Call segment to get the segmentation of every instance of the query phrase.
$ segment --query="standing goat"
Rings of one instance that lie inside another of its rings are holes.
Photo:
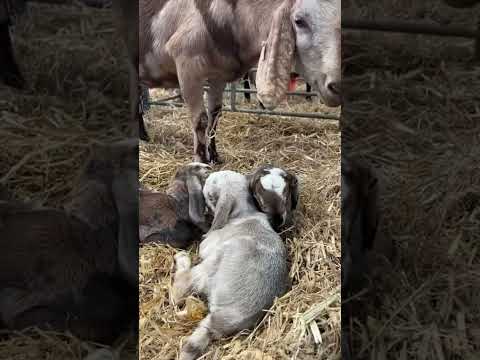
[[[276,297],[282,296],[288,289],[289,284],[286,260],[287,253],[282,240],[269,223],[266,215],[258,211],[254,204],[248,188],[248,181],[244,175],[231,171],[221,171],[212,174],[207,178],[204,189],[204,194],[207,205],[214,214],[212,226],[200,245],[199,254],[202,262],[192,268],[188,254],[181,252],[175,256],[176,270],[172,292],[172,300],[177,304],[181,304],[186,295],[194,291],[208,298],[209,312],[183,346],[180,355],[180,360],[194,360],[205,352],[211,340],[231,335],[242,330],[252,328],[265,315],[265,311],[271,307]]]
[[[110,343],[123,331],[134,325],[137,318],[138,283],[138,203],[136,192],[138,185],[138,140],[133,140],[100,147],[88,163],[72,194],[72,200],[62,209],[43,208],[35,209],[9,202],[0,202],[0,241],[2,250],[0,264],[0,325],[10,330],[20,330],[29,326],[50,327],[57,331],[68,330],[82,339]]]
[[[198,162],[218,162],[215,138],[216,126],[221,112],[223,92],[227,82],[238,80],[253,66],[264,61],[266,70],[257,74],[258,89],[274,89],[286,94],[289,80],[280,74],[289,74],[293,65],[318,94],[320,99],[328,106],[339,106],[341,102],[341,65],[340,0],[325,1],[321,0],[166,0],[140,0],[139,9],[140,26],[139,35],[139,80],[146,86],[167,88],[180,86],[184,100],[191,112],[193,133],[194,160]],[[203,87],[207,79],[209,84],[208,97],[208,113],[203,104]],[[261,101],[269,109],[276,107],[276,101],[267,101],[265,96]]]

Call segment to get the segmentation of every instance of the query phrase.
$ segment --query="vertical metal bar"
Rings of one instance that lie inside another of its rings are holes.
[[[237,94],[236,88],[237,90],[236,82],[232,82],[230,85],[230,101],[231,109],[232,111],[236,111],[236,92]]]

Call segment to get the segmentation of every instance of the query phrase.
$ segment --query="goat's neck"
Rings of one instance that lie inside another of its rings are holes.
[[[258,210],[254,204],[253,203],[253,202],[248,199],[245,199],[240,202],[234,212],[233,217],[237,218],[241,218],[245,217],[250,216],[254,213],[258,212]]]

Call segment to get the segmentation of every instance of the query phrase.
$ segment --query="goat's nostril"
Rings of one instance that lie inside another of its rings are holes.
[[[274,215],[272,221],[273,225],[275,229],[279,229],[283,224],[284,223],[282,215]]]
[[[340,95],[341,91],[341,87],[340,82],[329,82],[327,85],[327,89],[331,92],[336,95]]]

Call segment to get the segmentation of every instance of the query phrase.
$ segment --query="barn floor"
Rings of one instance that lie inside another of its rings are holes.
[[[338,359],[340,348],[340,314],[339,310],[340,262],[340,212],[339,208],[340,140],[338,121],[324,120],[300,120],[293,118],[263,117],[226,112],[219,123],[217,145],[224,163],[213,170],[229,169],[245,173],[264,163],[273,163],[293,171],[299,176],[301,185],[300,207],[296,214],[295,227],[281,234],[288,247],[291,264],[290,274],[294,283],[293,290],[277,301],[260,326],[254,331],[212,343],[203,359],[243,360],[312,359]],[[160,245],[147,245],[140,250],[140,354],[142,360],[163,360],[176,359],[182,340],[191,333],[205,313],[205,304],[192,297],[187,303],[188,316],[177,317],[176,310],[169,302],[174,250]],[[192,139],[187,110],[151,106],[148,126],[153,142],[141,144],[140,163],[140,181],[148,187],[159,190],[165,189],[177,167],[191,161]],[[333,112],[320,106],[292,98],[284,109],[291,111],[308,111]],[[153,99],[167,95],[165,91],[151,91]],[[196,254],[196,247],[190,253]]]
[[[480,305],[479,290],[480,180],[479,119],[480,67],[471,61],[474,47],[471,40],[406,35],[359,32],[350,31],[344,34],[343,64],[347,73],[344,85],[347,100],[343,110],[342,136],[346,152],[362,158],[377,171],[382,188],[380,234],[396,242],[397,256],[390,264],[380,259],[372,277],[372,294],[363,299],[365,320],[354,322],[355,353],[359,359],[480,359]],[[405,0],[382,2],[382,9],[375,9],[373,2],[361,1],[344,1],[342,17],[355,13],[368,17],[392,17],[431,21],[445,25],[474,26],[480,17],[480,9],[454,10],[437,1],[414,2]]]

